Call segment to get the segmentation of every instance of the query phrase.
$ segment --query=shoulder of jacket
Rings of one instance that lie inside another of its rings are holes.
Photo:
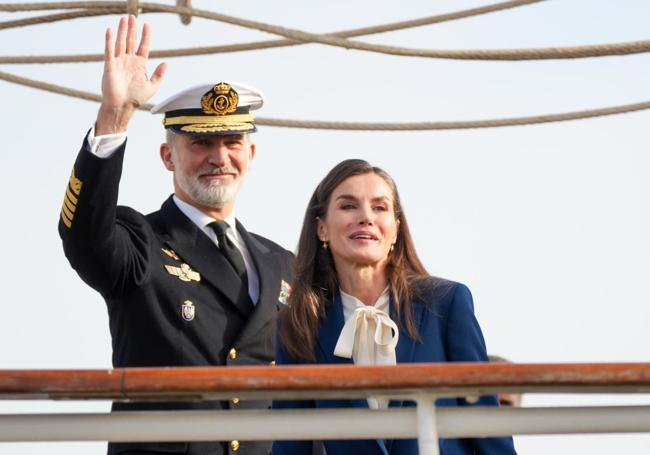
[[[416,291],[416,298],[430,305],[438,305],[447,306],[455,300],[459,294],[469,294],[469,290],[467,286],[459,282],[437,277],[431,276],[418,284],[418,288]]]
[[[289,256],[293,258],[293,253],[275,242],[267,238],[254,233],[248,233],[256,240],[272,251],[278,253]]]

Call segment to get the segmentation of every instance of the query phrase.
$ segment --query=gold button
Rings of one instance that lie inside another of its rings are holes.
[[[240,401],[240,399],[236,397],[231,400],[233,405],[237,405]]]
[[[274,360],[270,362],[269,365],[270,366],[274,366],[276,365],[276,361]]]
[[[237,357],[237,352],[235,348],[232,348],[229,352],[229,357],[231,360],[235,360]]]
[[[232,440],[230,443],[230,447],[233,452],[235,452],[239,450],[240,444],[238,440]]]

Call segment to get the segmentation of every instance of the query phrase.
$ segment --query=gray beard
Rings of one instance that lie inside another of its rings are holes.
[[[207,207],[219,209],[234,201],[240,189],[242,181],[240,179],[229,184],[224,184],[218,181],[208,181],[206,182],[200,181],[198,177],[194,175],[187,175],[179,171],[176,175],[176,179],[179,186],[195,203]]]

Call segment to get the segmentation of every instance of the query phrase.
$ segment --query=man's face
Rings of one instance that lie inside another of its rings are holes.
[[[178,197],[189,203],[211,209],[220,209],[228,206],[232,206],[249,169],[255,150],[254,144],[249,143],[248,137],[243,134],[237,134],[220,136],[212,135],[187,136],[174,134],[168,136],[168,143],[161,145],[161,156],[167,169],[174,172],[175,191]]]

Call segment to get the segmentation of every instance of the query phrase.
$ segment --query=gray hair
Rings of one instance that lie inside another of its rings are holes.
[[[172,150],[174,149],[174,142],[177,135],[178,137],[178,133],[175,133],[171,128],[167,128],[165,131],[165,142],[169,145]],[[250,133],[241,133],[245,138],[247,142],[249,145],[255,143],[251,140],[251,136]]]

